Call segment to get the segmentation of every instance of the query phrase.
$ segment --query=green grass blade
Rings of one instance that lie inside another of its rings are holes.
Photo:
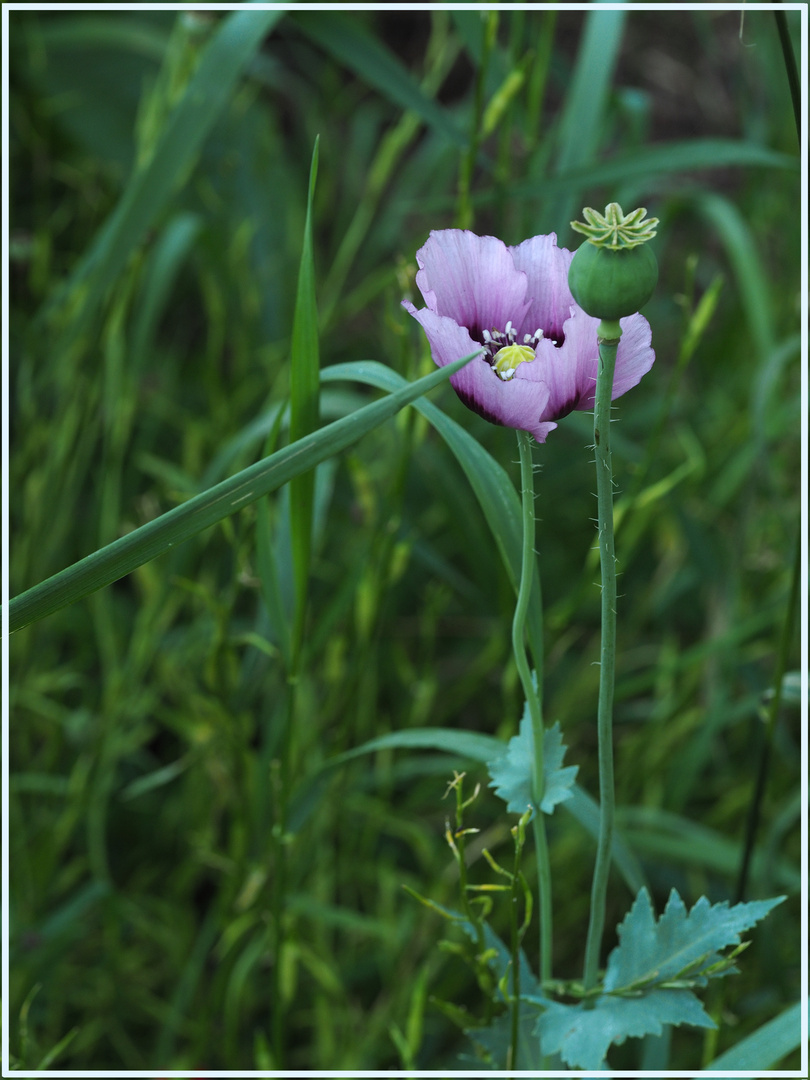
[[[605,127],[604,121],[616,63],[621,43],[626,12],[621,11],[593,10],[588,15],[561,121],[555,172],[561,174],[586,165],[595,159]],[[558,233],[565,228],[577,209],[576,192],[565,190],[548,209],[547,219]]]
[[[171,296],[171,290],[178,273],[204,223],[199,215],[184,211],[169,221],[151,253],[148,266],[134,312],[130,359],[132,366],[139,371],[145,369],[147,358],[154,346],[154,336],[160,318]]]
[[[701,193],[696,198],[695,206],[720,237],[734,271],[741,302],[741,309],[749,324],[753,349],[760,363],[767,359],[777,339],[776,328],[770,301],[770,291],[763,260],[758,252],[753,232],[745,218],[730,199],[714,193]]]
[[[290,442],[301,440],[319,427],[319,356],[318,313],[315,289],[314,262],[312,234],[312,210],[318,165],[318,141],[316,137],[311,162],[303,245],[299,274],[291,344],[290,405]],[[293,478],[290,487],[290,522],[295,592],[295,609],[293,635],[294,656],[299,652],[303,635],[311,553],[314,487],[314,473],[310,471]]]
[[[82,292],[80,311],[69,327],[71,339],[84,329],[110,286],[117,278],[177,188],[187,176],[197,152],[228,101],[235,85],[271,28],[284,14],[280,11],[245,10],[232,13],[224,20],[206,49],[182,97],[170,114],[151,159],[144,168],[135,170],[118,204],[91,244],[89,249],[57,296],[55,302]]]
[[[273,632],[285,664],[290,667],[292,658],[290,617],[289,606],[286,602],[285,583],[279,571],[279,546],[285,540],[289,543],[290,536],[288,507],[290,498],[285,499],[283,490],[278,501],[279,516],[283,524],[274,531],[268,496],[259,500],[256,509],[256,565],[261,585],[262,595]],[[275,423],[266,440],[264,452],[265,456],[274,453],[284,418],[284,408],[279,404],[275,417]]]
[[[104,51],[116,49],[126,49],[140,54],[160,63],[165,53],[167,35],[163,30],[137,18],[109,18],[106,12],[103,16],[92,16],[86,10],[73,14],[66,13],[60,20],[47,20],[38,28],[47,51],[62,49],[66,50],[91,47]]]
[[[419,397],[447,379],[478,354],[471,354],[375,402],[291,444],[88,556],[16,597],[9,604],[10,633],[63,608],[119,579],[145,563],[279,487],[333,455],[340,452]]]
[[[467,137],[448,117],[444,110],[425,94],[396,55],[384,46],[358,23],[356,18],[338,12],[322,11],[311,13],[296,11],[289,15],[307,36],[368,84],[375,87],[387,98],[404,109],[414,111],[428,125],[455,145],[467,148]]]
[[[707,1071],[713,1073],[725,1070],[736,1072],[755,1069],[770,1070],[778,1066],[786,1056],[801,1045],[801,1032],[802,1004],[799,1002],[789,1007],[772,1020],[725,1052],[709,1064]]]
[[[536,180],[511,185],[507,190],[510,198],[537,197],[539,193],[555,195],[568,191],[581,192],[630,180],[647,179],[655,175],[724,167],[758,167],[799,171],[799,160],[797,156],[778,152],[755,143],[732,139],[706,139],[676,141],[643,147],[585,166],[574,166],[557,176],[544,177],[541,189]],[[494,200],[495,193],[486,193],[475,198],[480,203]]]
[[[733,880],[740,863],[740,841],[727,839],[715,829],[690,821],[679,815],[651,807],[623,807],[618,812],[617,819],[630,844],[640,856],[694,869],[703,866],[718,875],[726,875],[729,881]],[[770,856],[764,846],[759,845],[753,855],[753,874],[759,878],[767,871],[776,888],[798,892],[802,889],[800,868],[787,859]]]
[[[385,749],[434,749],[458,757],[467,758],[485,764],[504,753],[505,745],[501,740],[492,736],[460,730],[439,728],[420,728],[393,732],[373,739],[326,762],[329,767],[334,767],[359,756]]]
[[[435,406],[428,403],[420,403],[416,406],[445,440],[462,467],[480,504],[505,566],[512,586],[517,590],[520,574],[522,551],[522,529],[521,506],[513,484],[505,471],[474,437]],[[354,379],[391,392],[407,384],[403,377],[381,364],[369,361],[332,365],[322,373],[322,380]],[[543,632],[538,579],[534,584],[527,622],[527,630],[532,654],[538,664],[543,655]]]

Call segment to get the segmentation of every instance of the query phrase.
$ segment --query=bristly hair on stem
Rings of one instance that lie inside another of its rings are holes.
[[[612,720],[615,671],[616,611],[616,573],[613,520],[613,483],[610,441],[610,408],[615,361],[618,341],[604,338],[600,332],[599,352],[600,360],[594,415],[594,450],[597,482],[598,534],[601,568],[601,616],[600,679],[597,717],[599,754],[600,820],[596,862],[594,871],[583,981],[585,990],[591,990],[597,982],[600,950],[604,926],[614,815]],[[610,326],[605,337],[613,330]]]

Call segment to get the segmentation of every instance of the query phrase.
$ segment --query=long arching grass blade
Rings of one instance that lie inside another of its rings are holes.
[[[629,180],[648,180],[655,175],[724,167],[756,167],[798,171],[800,162],[796,156],[776,151],[752,142],[727,138],[698,138],[643,146],[630,152],[619,152],[607,160],[593,163],[583,167],[575,166],[556,176],[544,177],[541,189],[536,180],[517,182],[506,189],[510,198],[535,198],[540,194],[559,195],[569,191],[577,193],[608,185],[616,185]],[[496,199],[496,192],[485,192],[474,197],[481,206]]]
[[[470,355],[432,373],[282,449],[63,570],[11,600],[9,607],[10,633],[62,608],[119,579],[138,567],[284,484],[350,445],[404,407],[448,378],[477,354]]]

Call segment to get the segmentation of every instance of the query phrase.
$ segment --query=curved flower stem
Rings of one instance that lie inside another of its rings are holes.
[[[524,633],[534,571],[535,547],[534,477],[530,434],[518,429],[517,434],[521,471],[523,542],[520,584],[512,627],[512,643],[517,668],[530,713],[534,750],[532,794],[535,809],[532,820],[537,859],[539,917],[540,921],[539,966],[539,977],[542,984],[551,979],[552,923],[551,896],[551,877],[544,816],[540,809],[544,784],[544,732],[539,688],[542,684],[542,673],[537,671],[537,687],[533,682],[526,653]]]
[[[610,866],[614,812],[612,721],[615,667],[616,607],[616,579],[613,519],[613,485],[610,443],[610,417],[615,360],[621,331],[618,322],[607,323],[603,321],[598,328],[600,361],[596,389],[594,417],[594,444],[597,479],[598,525],[602,585],[601,600],[601,640],[598,712],[599,778],[600,786],[600,825],[591,895],[591,904],[583,981],[586,992],[597,983],[600,950],[604,926],[607,888]]]

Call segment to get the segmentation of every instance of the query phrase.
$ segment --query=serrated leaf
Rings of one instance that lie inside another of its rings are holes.
[[[663,916],[657,922],[648,891],[642,888],[625,920],[618,928],[620,943],[609,956],[604,984],[605,991],[614,991],[641,983],[658,983],[677,976],[688,969],[691,977],[695,977],[720,959],[719,950],[739,944],[739,934],[754,925],[786,897],[738,904],[729,907],[727,902],[712,904],[703,896],[689,912],[677,892],[672,890]]]
[[[641,889],[627,917],[618,928],[620,943],[609,957],[603,993],[589,1009],[584,1003],[573,1006],[526,996],[544,1009],[536,1028],[546,1054],[558,1052],[571,1068],[596,1069],[605,1068],[605,1056],[611,1043],[621,1044],[626,1038],[661,1034],[664,1025],[715,1026],[692,990],[659,985],[684,974],[700,985],[713,975],[728,974],[728,968],[711,973],[710,967],[723,958],[720,950],[739,944],[739,934],[755,924],[785,897],[728,906],[726,902],[712,905],[702,897],[689,912],[678,894],[673,888],[663,916],[657,921],[647,889]]]
[[[534,751],[534,741],[529,712],[526,705],[518,734],[510,739],[505,753],[487,765],[492,782],[488,785],[495,789],[495,793],[506,802],[508,811],[523,814],[528,806],[536,809],[532,796],[532,786]],[[544,813],[551,814],[557,804],[571,797],[573,793],[571,789],[578,770],[578,766],[562,768],[562,762],[567,748],[563,744],[559,722],[544,732],[544,790],[540,808]]]
[[[605,1068],[605,1058],[611,1043],[621,1044],[629,1037],[641,1037],[649,1034],[660,1035],[665,1025],[688,1024],[710,1028],[715,1026],[694,994],[687,990],[655,989],[636,998],[625,998],[602,994],[593,1008],[586,1008],[584,1002],[574,1006],[545,1001],[545,1008],[537,1023],[535,1030],[540,1039],[544,1054],[558,1053],[571,1068],[597,1070]]]

